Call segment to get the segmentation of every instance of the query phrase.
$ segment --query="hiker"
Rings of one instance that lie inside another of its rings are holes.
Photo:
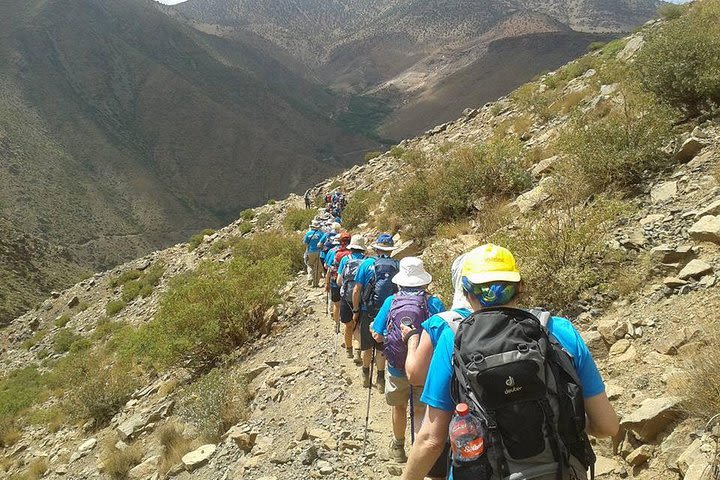
[[[485,448],[473,451],[477,458],[473,463],[466,463],[453,454],[452,460],[454,479],[485,478],[491,480],[534,473],[532,478],[553,479],[585,479],[587,467],[595,461],[585,432],[598,437],[614,436],[619,430],[618,419],[606,395],[603,380],[586,345],[568,319],[551,316],[546,312],[520,310],[517,306],[522,287],[520,274],[510,250],[488,243],[467,254],[462,262],[462,283],[466,298],[475,312],[457,326],[457,346],[454,326],[441,329],[433,355],[421,399],[427,406],[426,415],[402,476],[403,480],[422,480],[443,450],[456,406],[461,415],[469,408],[473,415],[464,417],[473,422],[482,417],[496,427],[487,430]],[[418,329],[403,329],[409,352],[414,352],[418,345]],[[466,378],[470,361],[474,365],[473,382],[460,381],[459,376]],[[553,380],[552,389],[545,385],[545,380]],[[487,361],[492,356],[492,368],[487,367]],[[507,348],[506,352],[497,352],[498,347]],[[536,372],[544,367],[544,375]],[[551,413],[558,412],[558,419]]]
[[[310,209],[311,207],[311,188],[309,188],[304,192],[304,197],[305,209]]]
[[[365,253],[366,249],[365,240],[361,235],[353,235],[347,248],[351,252],[344,256],[339,262],[337,268],[337,282],[340,287],[340,320],[345,326],[344,336],[346,349],[348,358],[354,359],[355,364],[359,366],[362,364],[358,323],[354,317],[353,310],[353,299],[356,274],[361,264],[365,258]]]
[[[391,415],[393,435],[390,445],[390,456],[395,462],[404,463],[407,459],[405,451],[405,433],[407,425],[407,409],[411,390],[413,395],[412,432],[416,431],[424,414],[425,405],[420,402],[422,387],[411,388],[405,373],[405,359],[407,349],[402,339],[400,323],[410,321],[416,329],[430,316],[445,310],[445,306],[439,298],[426,291],[433,278],[425,269],[422,259],[415,257],[406,257],[399,261],[399,272],[391,279],[399,288],[399,292],[387,298],[378,312],[371,326],[373,337],[377,342],[382,343],[387,363],[387,387],[385,392],[386,402],[391,408]]]
[[[394,249],[394,242],[391,235],[384,233],[378,236],[376,242],[372,245],[377,257],[368,257],[361,264],[355,277],[355,283],[353,295],[353,319],[358,322],[360,333],[360,346],[362,353],[362,364],[363,386],[368,387],[372,380],[369,376],[373,348],[378,353],[375,357],[377,372],[377,388],[380,393],[384,393],[385,387],[384,371],[385,367],[385,359],[382,353],[383,345],[374,340],[370,331],[370,324],[386,299],[391,295],[396,292],[397,288],[392,282],[392,278],[398,273],[398,262],[390,258],[390,254]]]
[[[340,223],[336,222],[332,222],[324,233],[320,240],[321,249],[320,253],[321,263],[323,267],[323,275],[327,274],[326,256],[330,249],[333,248],[333,239],[340,233],[341,229]]]
[[[341,298],[340,291],[340,287],[338,283],[338,269],[340,261],[352,252],[347,248],[350,243],[351,237],[347,232],[342,232],[332,238],[333,246],[325,256],[326,274],[325,285],[326,293],[329,293],[332,304],[332,317],[336,323],[340,321],[340,302]],[[351,344],[346,341],[346,346],[350,345],[351,350]]]
[[[306,244],[307,262],[310,269],[310,279],[308,283],[314,287],[319,287],[319,282],[322,275],[322,267],[320,263],[320,254],[321,246],[319,243],[323,234],[320,228],[320,224],[317,220],[313,220],[310,225],[310,227],[304,238],[304,243]]]

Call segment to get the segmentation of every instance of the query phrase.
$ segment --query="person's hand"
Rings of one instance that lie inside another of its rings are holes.
[[[370,328],[371,334],[374,340],[379,343],[384,343],[385,337],[382,335],[376,332]]]
[[[413,330],[413,327],[405,325],[406,324],[401,323],[400,325],[400,329],[403,336],[403,338],[410,332]]]
[[[357,322],[359,320],[360,314],[358,311],[357,313],[353,313],[353,321]]]

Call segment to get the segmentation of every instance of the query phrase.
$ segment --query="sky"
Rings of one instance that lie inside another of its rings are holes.
[[[172,5],[176,4],[181,3],[186,0],[155,0],[158,1],[160,3],[162,3],[168,5]]]

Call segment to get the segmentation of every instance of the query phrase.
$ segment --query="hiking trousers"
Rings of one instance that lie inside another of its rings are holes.
[[[311,271],[311,283],[313,287],[319,287],[320,279],[322,277],[323,271],[319,252],[309,252],[308,255],[308,263],[310,267]]]

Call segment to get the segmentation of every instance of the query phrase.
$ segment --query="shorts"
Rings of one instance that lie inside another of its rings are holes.
[[[353,319],[353,315],[352,308],[346,301],[341,299],[340,302],[340,319],[341,323],[345,324],[350,323]]]
[[[410,386],[406,377],[398,377],[391,375],[387,375],[387,378],[385,394],[387,404],[391,406],[401,406],[409,404]],[[415,406],[420,405],[420,398],[423,390],[423,386],[413,386],[413,401]]]
[[[447,477],[448,469],[448,459],[450,450],[450,446],[449,442],[446,442],[445,447],[438,459],[430,470],[426,476],[427,477],[435,479],[444,479]]]
[[[360,328],[360,347],[361,351],[369,350],[374,347],[379,351],[383,351],[383,343],[380,343],[374,340],[370,331],[370,327],[374,319],[374,318],[369,315],[367,311],[361,311],[359,324],[358,328]]]
[[[331,285],[330,289],[330,293],[331,301],[334,303],[341,301],[340,288],[339,286],[333,286]]]

